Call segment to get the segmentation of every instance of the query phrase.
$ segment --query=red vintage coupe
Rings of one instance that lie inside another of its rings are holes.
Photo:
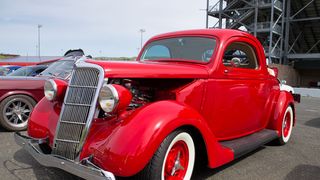
[[[289,92],[280,90],[275,71],[266,67],[264,51],[259,41],[251,35],[242,31],[213,29],[184,31],[165,34],[154,37],[148,41],[140,53],[136,62],[87,61],[76,65],[69,82],[59,79],[52,79],[46,82],[44,89],[45,96],[34,109],[29,121],[28,135],[15,134],[16,142],[22,146],[43,166],[59,168],[86,179],[113,179],[117,176],[122,177],[136,176],[142,179],[191,179],[195,161],[206,159],[210,168],[215,168],[227,163],[271,141],[283,145],[289,141],[295,121],[294,98]]]

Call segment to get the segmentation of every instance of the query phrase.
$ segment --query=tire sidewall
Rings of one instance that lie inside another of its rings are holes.
[[[27,128],[28,120],[24,123],[26,125],[19,127],[21,126],[13,126],[3,117],[3,113],[4,109],[9,102],[15,99],[18,100],[23,100],[28,102],[32,107],[31,108],[31,112],[36,104],[36,103],[31,97],[24,95],[13,95],[4,99],[0,104],[0,124],[6,129],[10,131],[18,131],[25,130]],[[31,113],[30,111],[30,113],[29,116]],[[29,117],[30,119],[30,116]]]
[[[188,164],[187,171],[184,178],[186,180],[191,179],[192,173],[194,168],[195,158],[195,148],[193,140],[190,134],[186,132],[180,132],[173,138],[168,147],[166,150],[166,152],[163,161],[161,171],[161,180],[166,180],[164,179],[165,169],[165,165],[167,157],[171,149],[175,143],[179,141],[183,141],[187,145],[189,153],[189,159]]]
[[[291,106],[288,106],[286,109],[286,110],[282,118],[281,125],[281,133],[280,140],[281,144],[286,144],[290,139],[292,133],[293,127],[293,110]],[[287,137],[284,137],[284,122],[286,119],[287,112],[288,113],[290,113],[290,127]]]

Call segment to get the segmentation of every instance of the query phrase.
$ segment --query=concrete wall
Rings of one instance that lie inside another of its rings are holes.
[[[301,95],[302,96],[316,97],[320,97],[320,89],[312,88],[294,88],[294,92]]]
[[[279,72],[278,77],[280,80],[286,80],[287,84],[288,85],[293,86],[295,87],[300,86],[300,75],[298,71],[294,69],[293,68],[292,66],[276,64],[271,64],[268,66],[278,68]]]

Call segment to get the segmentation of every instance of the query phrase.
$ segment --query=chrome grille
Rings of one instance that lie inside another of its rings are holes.
[[[101,87],[104,75],[102,70],[99,66],[86,63],[82,63],[82,65],[77,65],[73,72],[66,94],[62,110],[60,114],[60,118],[58,123],[54,141],[53,154],[57,155],[62,156],[71,160],[76,160],[81,150],[84,141],[87,135],[94,113],[100,87]]]

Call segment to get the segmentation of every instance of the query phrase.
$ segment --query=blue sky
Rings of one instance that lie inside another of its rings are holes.
[[[140,43],[140,36],[139,29],[143,28],[147,31],[144,34],[144,40],[158,34],[173,31],[189,29],[205,28],[205,11],[200,10],[206,8],[206,0],[123,0],[121,1],[111,0],[7,0],[0,0],[0,53],[11,53],[23,55],[37,55],[37,24],[44,25],[41,29],[41,55],[62,55],[67,49],[83,48],[87,54],[95,56],[136,56]]]

